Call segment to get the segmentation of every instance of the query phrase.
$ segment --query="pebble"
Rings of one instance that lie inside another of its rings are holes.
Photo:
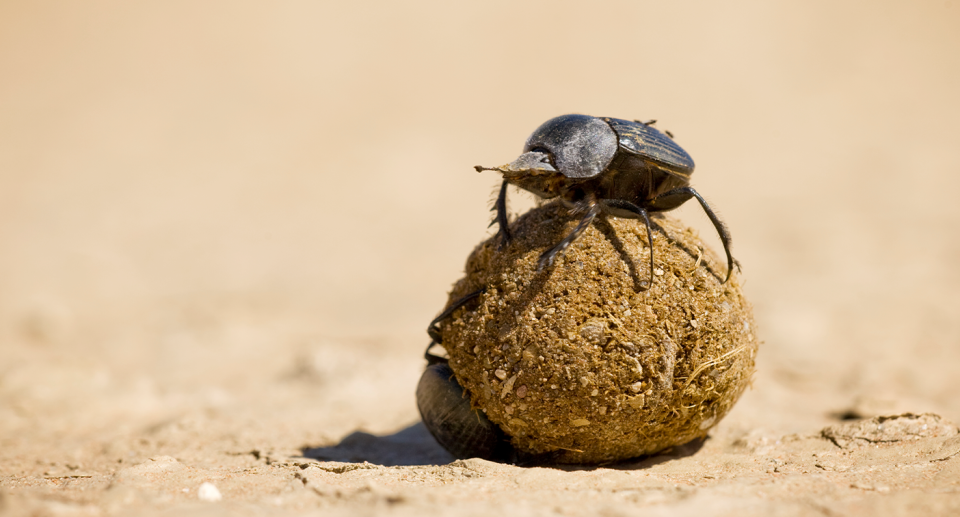
[[[198,497],[201,501],[214,502],[222,500],[222,495],[216,486],[209,482],[203,482],[198,489]]]

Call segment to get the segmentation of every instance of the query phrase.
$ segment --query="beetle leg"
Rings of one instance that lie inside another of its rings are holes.
[[[495,223],[499,225],[499,231],[500,241],[498,245],[498,250],[501,250],[508,244],[512,237],[509,230],[509,225],[506,202],[508,182],[504,180],[501,186],[498,197],[494,206],[490,211],[496,211],[496,217],[490,224],[491,227]]]
[[[539,258],[538,271],[542,271],[546,267],[551,266],[556,256],[563,251],[582,234],[600,212],[600,205],[594,200],[590,200],[587,211],[585,215],[575,229],[560,242],[552,248],[543,253]]]
[[[428,363],[428,367],[440,363],[447,363],[448,359],[444,357],[431,353],[430,350],[435,346],[441,344],[434,340],[431,340],[426,349],[424,353],[424,357]]]
[[[466,295],[457,300],[447,308],[428,325],[427,333],[431,340],[425,351],[424,356],[429,366],[441,362],[447,362],[447,359],[431,353],[430,350],[436,345],[442,346],[442,336],[438,324],[443,320],[450,316],[453,312],[471,300],[479,296],[485,292],[485,287]]]
[[[635,213],[644,221],[646,229],[650,251],[650,274],[648,288],[652,286],[653,282],[653,273],[654,265],[652,236],[650,220],[646,209],[633,203],[619,199],[604,199],[600,202],[605,206],[618,209],[625,210]]]
[[[732,256],[730,251],[731,241],[731,235],[726,226],[714,212],[696,190],[688,186],[674,189],[667,192],[647,203],[647,207],[652,211],[664,211],[673,209],[681,205],[692,197],[696,198],[716,229],[723,245],[728,263],[728,271],[723,283],[728,282],[735,266],[740,271],[740,264]]]

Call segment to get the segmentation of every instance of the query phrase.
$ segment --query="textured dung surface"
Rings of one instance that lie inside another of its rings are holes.
[[[736,273],[727,285],[720,284],[725,268],[692,231],[667,216],[654,218],[654,285],[643,291],[649,277],[649,254],[643,222],[612,217],[596,221],[551,267],[537,272],[537,257],[573,228],[578,218],[559,205],[551,204],[530,211],[513,224],[514,240],[503,251],[497,251],[495,238],[482,243],[467,260],[466,276],[455,285],[448,303],[483,287],[487,291],[442,322],[442,334],[456,375],[478,406],[510,435],[516,448],[534,454],[554,452],[557,462],[598,463],[648,454],[704,436],[729,410],[751,380],[757,344],[750,304],[743,297]]]

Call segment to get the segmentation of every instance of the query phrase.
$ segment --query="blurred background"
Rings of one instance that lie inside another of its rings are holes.
[[[697,161],[693,183],[729,223],[763,341],[754,388],[730,417],[732,424],[798,431],[839,413],[933,409],[960,421],[959,380],[952,369],[960,360],[960,204],[953,198],[960,184],[960,1],[649,2],[309,2],[46,2],[4,0],[0,5],[0,438],[7,457],[31,454],[24,432],[82,456],[93,436],[101,444],[173,421],[200,436],[217,420],[232,440],[324,445],[357,428],[389,433],[418,420],[413,398],[429,321],[440,311],[472,248],[486,237],[497,174],[474,172],[473,164],[500,165],[518,156],[527,134],[552,116],[573,112],[633,119],[657,119]],[[692,203],[677,213],[720,248],[705,216]],[[530,197],[513,192],[513,213],[533,205]]]

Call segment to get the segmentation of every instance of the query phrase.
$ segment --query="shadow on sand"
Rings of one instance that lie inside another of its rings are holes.
[[[443,449],[433,438],[422,422],[418,422],[390,435],[378,436],[361,431],[356,431],[345,437],[339,444],[326,447],[305,448],[301,451],[304,457],[325,461],[333,461],[359,463],[364,462],[385,466],[445,465],[456,459]]]
[[[417,422],[395,433],[383,436],[379,436],[360,431],[356,431],[345,437],[339,444],[326,447],[306,447],[301,450],[304,457],[325,461],[334,461],[352,463],[366,462],[377,465],[390,466],[446,465],[456,459],[441,447],[429,433],[422,422]],[[648,468],[658,464],[694,455],[700,450],[707,439],[701,439],[668,449],[656,455],[603,465],[550,465],[549,458],[539,458],[544,461],[521,462],[528,466],[548,466],[565,470],[587,470],[597,468],[609,468],[621,470],[636,470]]]

